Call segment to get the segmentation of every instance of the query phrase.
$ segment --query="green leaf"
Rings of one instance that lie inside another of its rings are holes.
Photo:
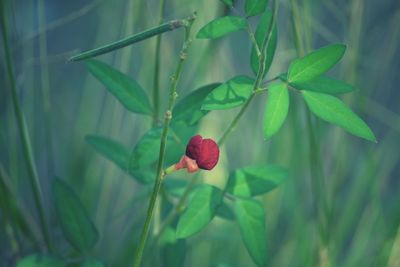
[[[175,197],[181,197],[183,194],[188,184],[187,180],[181,179],[176,179],[168,177],[168,179],[165,179],[163,185],[166,189],[168,193]]]
[[[100,136],[93,135],[89,135],[85,137],[86,142],[90,145],[99,153],[106,158],[113,162],[118,166],[124,171],[127,171],[130,151],[121,144],[109,138]]]
[[[195,189],[192,197],[185,211],[180,218],[178,223],[177,230],[176,234],[177,238],[186,238],[198,232],[208,225],[213,218],[215,214],[217,209],[221,203],[223,196],[223,192],[219,189],[213,186],[204,184]]]
[[[233,4],[233,0],[219,0],[221,1],[226,5],[230,7],[232,7],[234,3]]]
[[[97,60],[92,59],[85,62],[87,66],[92,75],[98,79],[109,91],[112,94],[116,97],[125,108],[132,112],[150,115],[152,114],[152,109],[149,102],[148,98],[146,94],[138,83],[125,74],[117,70],[109,65]]]
[[[204,86],[194,91],[181,100],[177,104],[173,110],[173,120],[177,121],[181,120],[186,122],[189,125],[193,125],[199,121],[202,117],[209,112],[201,109],[202,104],[205,99],[214,89],[218,87],[222,83],[214,83],[209,85]]]
[[[343,128],[352,134],[360,137],[370,141],[377,142],[374,134],[365,122],[360,118],[349,108],[340,100],[336,97],[320,93],[309,91],[303,91],[303,96],[308,106],[313,113],[320,118],[326,121],[339,126]]]
[[[182,239],[176,239],[175,231],[176,230],[170,227],[167,227],[160,239],[160,243],[162,247],[161,251],[161,255],[163,262],[165,266],[171,266],[178,267],[183,266],[185,260],[186,254],[186,240]]]
[[[87,259],[79,266],[84,267],[106,267],[104,266],[106,265],[101,262],[95,259]]]
[[[216,212],[216,216],[217,216],[224,219],[229,220],[235,220],[235,216],[233,212],[229,206],[228,206],[223,200],[221,204],[218,208]]]
[[[268,32],[269,26],[271,22],[272,16],[272,12],[267,9],[261,17],[260,21],[257,27],[255,34],[255,39],[258,46],[261,50],[262,43],[265,36]],[[275,53],[277,45],[277,29],[276,24],[272,30],[270,39],[266,48],[265,66],[264,70],[263,77],[265,77],[269,70],[273,60]],[[255,75],[257,74],[259,66],[259,60],[254,46],[252,46],[250,61],[251,68]]]
[[[252,93],[253,88],[254,80],[246,76],[236,76],[213,90],[205,99],[201,108],[204,110],[217,110],[228,109],[233,108],[239,106],[245,102],[249,97]]]
[[[266,237],[265,216],[263,207],[260,202],[254,200],[248,199],[237,199],[235,202],[235,211],[236,219],[239,225],[240,230],[243,241],[251,257],[258,267],[262,267],[266,266],[266,256],[267,252]]]
[[[267,193],[274,189],[282,183],[287,179],[288,174],[287,170],[281,167],[274,165],[267,165],[263,166],[252,166],[238,169],[231,173],[229,179],[227,186],[226,191],[234,195],[242,197],[255,196]]]
[[[245,12],[248,17],[257,15],[263,13],[267,6],[268,2],[268,0],[246,0],[245,5]]]
[[[285,83],[279,82],[271,85],[268,89],[268,96],[264,116],[263,130],[265,139],[269,139],[280,129],[284,122],[287,116],[289,107],[289,95],[288,90]]]
[[[354,91],[354,87],[351,85],[339,80],[323,75],[321,75],[309,81],[301,83],[292,83],[291,86],[292,86],[299,90],[305,90],[318,92],[327,94],[331,94],[335,95],[338,94],[342,94]]]
[[[234,16],[223,16],[225,17],[218,18],[213,20],[204,26],[200,29],[196,36],[199,39],[214,39],[219,38],[233,32],[247,28],[247,22],[245,18]]]
[[[15,266],[18,267],[65,267],[66,265],[65,263],[58,259],[54,257],[47,255],[33,254],[28,256],[27,256],[18,261]]]
[[[300,83],[304,82],[309,81],[326,72],[336,64],[343,56],[346,50],[346,46],[342,44],[333,44],[321,48],[305,56],[305,57],[294,60],[290,65],[288,72],[288,79],[289,83]]]
[[[90,218],[87,211],[76,194],[66,183],[59,179],[55,179],[53,186],[53,190],[55,201],[55,206],[58,219],[62,227],[62,229],[66,238],[72,246],[76,248],[79,252],[86,253],[92,249],[98,240],[98,232]]]

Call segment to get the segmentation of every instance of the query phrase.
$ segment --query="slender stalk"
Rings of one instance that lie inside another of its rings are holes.
[[[30,181],[33,192],[35,204],[38,210],[41,229],[48,250],[52,251],[49,233],[44,211],[42,199],[42,194],[39,180],[34,160],[31,143],[24,115],[21,109],[18,98],[15,77],[13,71],[13,65],[9,43],[5,8],[4,3],[0,3],[0,7],[2,36],[4,49],[5,61],[7,75],[9,80],[12,99],[14,110],[17,120],[17,122],[23,147],[25,160],[27,164]]]
[[[167,136],[171,119],[172,119],[172,112],[177,96],[177,86],[183,67],[183,65],[187,57],[188,48],[191,42],[190,37],[190,32],[192,24],[195,18],[195,14],[185,22],[185,38],[182,49],[180,53],[180,58],[176,69],[174,74],[171,79],[171,83],[169,100],[168,107],[165,113],[164,123],[162,132],[159,156],[157,167],[157,171],[156,178],[153,190],[147,212],[147,214],[144,225],[142,230],[138,247],[135,254],[134,267],[140,267],[144,250],[149,231],[154,209],[158,194],[161,188],[162,182],[165,175],[163,168],[166,146]]]
[[[156,41],[155,58],[155,65],[154,74],[153,81],[154,79],[153,92],[153,111],[154,109],[153,116],[153,127],[157,125],[159,118],[159,93],[160,87],[159,83],[160,69],[160,63],[161,55],[160,57],[161,45],[161,35],[157,35]],[[164,18],[165,0],[160,0],[160,8],[159,25],[161,25],[163,21]]]
[[[69,61],[78,61],[94,57],[116,50],[138,42],[161,34],[165,32],[174,30],[185,26],[188,19],[181,19],[179,20],[173,20],[139,33],[134,35],[112,43],[103,46],[92,50],[86,51],[70,58]]]

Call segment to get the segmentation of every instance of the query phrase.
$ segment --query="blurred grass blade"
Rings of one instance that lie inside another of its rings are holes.
[[[201,110],[201,107],[206,97],[216,88],[222,84],[218,83],[214,83],[209,85],[204,86],[192,92],[176,104],[173,111],[174,116],[173,119],[175,121],[185,121],[188,125],[192,125],[196,123],[204,116],[209,112],[205,110]]]
[[[227,16],[219,18],[213,20],[204,26],[200,29],[196,36],[199,39],[214,39],[219,38],[233,32],[247,28],[247,22],[245,18],[234,16]]]
[[[265,215],[263,207],[260,202],[250,199],[237,199],[235,202],[235,213],[236,219],[239,225],[240,230],[243,241],[251,257],[258,267],[266,267],[267,248],[266,243],[266,236],[267,238],[265,223]]]
[[[101,47],[91,50],[82,53],[77,55],[70,58],[69,61],[79,61],[84,59],[88,59],[94,57],[110,52],[117,50],[124,47],[158,35],[168,31],[171,31],[177,29],[186,25],[186,20],[173,20],[160,25],[144,31],[134,35]]]
[[[280,129],[284,122],[287,116],[289,108],[289,96],[288,89],[285,83],[279,82],[271,85],[268,89],[268,96],[264,116],[263,128],[264,138],[267,139],[271,138]]]
[[[93,135],[89,135],[85,137],[86,142],[92,146],[96,151],[108,159],[113,162],[118,166],[124,171],[127,171],[130,153],[128,149],[121,144],[116,141],[109,138],[100,136]]]
[[[186,238],[198,232],[210,223],[222,201],[223,195],[223,191],[213,186],[204,184],[195,189],[192,197],[185,211],[180,218],[177,228],[176,233],[177,238]]]
[[[87,60],[86,63],[88,68],[92,75],[98,79],[120,102],[125,108],[132,112],[144,114],[148,115],[152,115],[152,109],[146,94],[140,85],[134,80],[125,74],[116,69],[109,65],[100,61],[94,60]]]
[[[53,190],[55,201],[55,206],[58,219],[62,227],[65,236],[69,243],[80,252],[85,253],[89,253],[97,242],[98,238],[98,233],[96,228],[89,216],[87,211],[76,194],[66,183],[59,179],[56,179],[53,184]]]
[[[288,83],[298,83],[305,82],[311,80],[327,71],[331,68],[341,59],[345,52],[346,46],[342,44],[333,44],[321,48],[310,53],[304,57],[295,60],[290,64],[288,72]]]
[[[67,264],[56,258],[48,255],[33,254],[23,258],[17,262],[16,267],[65,267],[68,265]]]
[[[226,192],[230,193],[236,196],[244,197],[255,196],[267,193],[274,189],[286,180],[288,175],[288,171],[280,166],[270,165],[266,165],[264,166],[251,166],[235,170],[230,174],[226,190]]]
[[[338,98],[328,95],[320,93],[309,91],[302,91],[305,100],[308,106],[313,113],[320,118],[330,123],[335,124],[343,128],[352,134],[360,137],[370,141],[377,142],[374,134],[365,122],[360,118]]]
[[[257,27],[255,34],[255,39],[258,46],[261,47],[266,34],[269,34],[268,30],[269,26],[272,21],[272,13],[268,8],[261,17],[260,21]],[[270,40],[266,48],[265,67],[263,77],[267,74],[270,67],[272,63],[277,45],[277,28],[276,24],[275,24],[271,34]],[[250,59],[250,64],[253,72],[256,76],[259,68],[259,59],[256,50],[254,46],[252,46],[251,54]]]
[[[291,85],[297,89],[300,90],[305,90],[318,92],[328,94],[332,94],[334,95],[339,94],[343,94],[351,92],[355,90],[355,89],[352,85],[348,84],[343,81],[337,80],[333,78],[323,75],[321,75],[309,81],[301,83],[292,83]]]
[[[245,12],[247,17],[254,16],[263,13],[266,8],[268,4],[268,0],[246,0],[245,5]]]
[[[252,92],[254,80],[246,76],[237,76],[229,80],[223,84],[214,89],[205,99],[201,108],[204,110],[215,110],[228,109],[236,107],[242,104],[248,99]]]

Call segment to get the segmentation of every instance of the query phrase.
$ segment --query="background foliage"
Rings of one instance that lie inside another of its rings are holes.
[[[88,144],[97,145],[101,135],[117,140],[132,149],[152,125],[149,117],[129,113],[89,72],[84,64],[66,64],[66,59],[79,51],[95,47],[127,36],[158,24],[159,1],[105,1],[72,1],[16,0],[8,2],[7,9],[18,92],[26,118],[44,198],[45,214],[50,226],[50,234],[58,248],[59,254],[73,258],[77,250],[86,250],[95,244],[94,250],[84,266],[97,266],[96,258],[111,266],[126,266],[131,264],[147,206],[150,187],[137,182],[111,162],[98,155]],[[396,1],[328,1],[281,1],[278,19],[278,38],[277,51],[268,77],[273,77],[287,70],[289,62],[296,57],[296,40],[293,25],[299,25],[306,49],[310,51],[330,43],[346,43],[347,47],[345,58],[328,74],[355,86],[358,90],[341,98],[367,121],[377,136],[377,144],[353,137],[341,129],[316,120],[319,157],[313,164],[321,167],[321,178],[325,183],[325,192],[330,208],[328,222],[331,257],[336,266],[400,266],[400,215],[399,146],[400,123],[399,96],[396,86],[399,82],[400,4]],[[279,188],[260,198],[264,203],[267,238],[267,266],[314,266],[318,261],[318,230],[314,218],[314,197],[311,192],[309,142],[305,125],[307,110],[303,102],[291,95],[291,105],[287,120],[278,134],[265,142],[262,127],[265,95],[255,100],[221,149],[221,160],[215,170],[200,173],[202,181],[220,188],[224,186],[231,171],[250,165],[277,164],[289,168],[289,178]],[[0,205],[0,266],[13,266],[18,257],[37,251],[32,241],[41,237],[22,150],[2,59],[0,78],[0,169],[2,181],[1,205],[20,207],[27,224],[16,214]],[[187,239],[176,242],[174,233],[167,229],[161,242],[164,248],[153,255],[149,252],[144,256],[149,267],[161,262],[166,266],[255,266],[243,244],[237,225],[219,216],[202,232]],[[192,45],[179,87],[180,98],[206,84],[223,82],[239,74],[252,75],[250,60],[251,44],[243,30],[217,40],[196,40]],[[152,95],[155,39],[150,39],[99,58],[136,79],[148,95]],[[215,0],[195,1],[166,0],[165,20],[186,17],[196,9],[198,17],[194,25],[194,33],[212,19],[230,14],[225,5]],[[161,111],[165,108],[168,96],[168,82],[178,58],[182,37],[180,30],[163,35],[161,55]],[[72,214],[59,212],[59,201],[67,201],[74,207],[83,205],[86,212],[78,215],[88,229],[83,237],[85,246],[74,248],[68,244],[82,241],[65,240],[59,219]],[[201,122],[198,132],[204,136],[218,139],[234,116],[236,110],[211,111]],[[239,203],[235,206],[236,213],[257,210],[257,204]],[[10,214],[20,222],[24,231],[18,232],[8,219]],[[53,187],[64,197],[60,200],[52,194]],[[49,266],[64,266],[48,258]],[[179,158],[185,147],[175,150]],[[180,172],[179,177],[190,179],[189,175]],[[86,218],[92,218],[97,231]],[[96,71],[96,63],[92,61],[92,71]],[[64,187],[66,182],[76,193]],[[147,113],[150,107],[144,106],[142,112]],[[252,27],[258,21],[250,18]],[[245,6],[241,0],[234,5]],[[123,166],[127,163],[115,158]],[[240,219],[239,224],[249,223]]]

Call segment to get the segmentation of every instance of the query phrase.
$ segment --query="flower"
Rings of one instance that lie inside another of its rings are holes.
[[[219,148],[215,141],[211,139],[204,139],[199,135],[195,135],[197,136],[192,137],[187,145],[186,150],[186,154],[181,158],[180,162],[175,165],[175,169],[178,170],[183,168],[187,168],[188,172],[195,172],[200,169],[207,170],[211,170],[215,167],[218,162],[219,156]]]

